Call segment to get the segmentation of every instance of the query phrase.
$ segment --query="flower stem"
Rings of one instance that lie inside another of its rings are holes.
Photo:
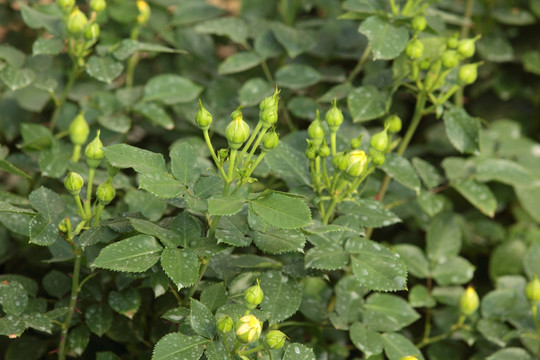
[[[331,132],[330,136],[331,138],[331,149],[333,158],[335,156],[337,151],[336,148],[336,143],[337,141],[336,136],[336,132]]]
[[[218,159],[215,152],[209,136],[208,129],[204,130],[203,129],[203,133],[205,141],[213,159],[216,166],[220,172],[220,173],[222,177],[225,181],[227,180],[227,176],[224,171],[223,168]]]
[[[61,96],[56,103],[56,107],[51,118],[49,125],[49,129],[53,130],[54,129],[62,108],[66,100],[68,95],[74,84],[76,79],[79,74],[78,60],[75,59],[70,73],[68,77],[68,82]]]
[[[252,147],[249,155],[247,159],[246,158],[246,163],[249,162],[249,161],[254,154],[262,139],[268,129],[269,128],[263,128],[262,131],[260,131],[259,135],[256,140]]]
[[[245,144],[241,152],[241,158],[243,159],[247,152],[249,148],[255,139],[262,126],[262,122],[260,121],[259,121],[256,126],[249,139],[248,140]]]
[[[79,213],[80,216],[84,219],[86,219],[86,213],[82,205],[79,195],[74,195],[74,198],[77,204],[78,209]]]
[[[338,187],[336,191],[332,196],[332,200],[329,206],[325,215],[322,220],[323,224],[327,225],[334,210],[339,201],[339,196],[340,198],[341,193],[348,184],[348,181],[344,180],[343,179],[341,183]]]

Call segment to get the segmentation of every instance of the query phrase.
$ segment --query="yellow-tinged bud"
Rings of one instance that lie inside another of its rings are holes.
[[[460,299],[460,310],[462,314],[468,316],[474,313],[478,309],[479,305],[479,298],[477,293],[473,287],[469,285],[462,295]]]
[[[261,321],[251,314],[239,318],[235,325],[235,332],[237,339],[241,342],[246,343],[250,343],[254,342],[258,340],[261,334],[262,330],[262,325]]]
[[[278,330],[272,330],[267,333],[267,334],[265,338],[266,343],[270,349],[278,349],[282,348],[287,338],[286,334]]]
[[[259,117],[262,122],[263,128],[268,128],[277,122],[278,116],[279,100],[279,96],[280,90],[276,88],[274,94],[264,99],[259,105]]]
[[[424,51],[424,46],[423,44],[420,40],[416,39],[412,39],[408,44],[406,48],[406,54],[409,58],[414,60],[419,58],[423,55]]]
[[[69,32],[73,35],[80,35],[85,29],[88,23],[88,20],[85,14],[77,7],[71,12],[71,13],[67,21],[67,28]]]
[[[139,24],[143,24],[147,22],[149,20],[151,12],[150,8],[147,2],[143,0],[137,0],[136,4],[139,11],[139,15],[137,17],[137,23]]]
[[[75,0],[58,0],[57,2],[59,6],[64,13],[70,13],[72,9],[75,4]]]
[[[319,148],[317,153],[320,157],[325,158],[329,156],[331,152],[331,150],[329,146],[327,145],[326,141],[323,141],[322,145]]]
[[[83,145],[87,140],[90,130],[88,124],[85,119],[83,110],[74,118],[69,127],[69,133],[71,142],[75,145]]]
[[[532,304],[537,304],[540,300],[540,281],[536,275],[535,273],[534,278],[534,279],[527,284],[525,288],[525,292],[528,299]]]
[[[462,66],[461,66],[458,73],[458,78],[463,84],[468,85],[469,85],[475,82],[477,78],[478,74],[477,67],[478,69],[479,64],[467,64]]]
[[[412,21],[412,27],[415,31],[419,32],[423,31],[426,27],[427,26],[427,22],[425,17],[421,15],[414,17]]]
[[[361,175],[365,170],[367,166],[367,156],[365,152],[361,150],[355,150],[350,152],[347,156],[348,160],[348,165],[346,171],[350,176],[357,177]]]
[[[233,119],[229,124],[226,129],[226,137],[228,141],[229,147],[234,150],[235,149],[239,149],[242,145],[249,137],[250,133],[250,129],[248,124],[243,120],[242,114],[239,108],[233,112],[231,116]]]
[[[90,7],[93,11],[100,12],[105,10],[106,6],[106,1],[104,0],[91,0],[90,3]]]
[[[403,357],[399,360],[418,360],[418,358],[414,356],[406,356],[404,357]]]

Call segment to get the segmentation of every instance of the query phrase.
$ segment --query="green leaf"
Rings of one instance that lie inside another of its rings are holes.
[[[384,207],[382,203],[378,201],[370,199],[358,199],[358,200],[343,202],[339,207],[340,213],[350,214],[356,218],[359,226],[377,228],[391,225],[402,221],[393,213]]]
[[[96,360],[120,360],[122,359],[110,351],[106,351],[104,352],[97,352],[96,355]]]
[[[0,71],[0,79],[13,91],[24,88],[31,84],[35,80],[36,76],[33,70],[29,69],[18,69],[10,65],[6,65],[2,71]]]
[[[330,244],[322,246],[317,246],[307,251],[305,257],[305,268],[311,268],[329,270],[336,270],[345,267],[349,262],[349,254],[343,250],[341,246],[337,244]]]
[[[239,212],[242,208],[246,200],[242,195],[238,194],[232,194],[234,195],[223,196],[225,197],[208,198],[208,210],[210,215],[224,216],[228,216],[233,215]]]
[[[266,163],[274,174],[285,181],[290,188],[299,185],[306,185],[311,184],[311,179],[308,167],[308,163],[303,153],[289,145],[281,141],[278,146],[267,154],[265,158]]]
[[[144,88],[144,94],[143,101],[159,101],[168,105],[191,102],[197,98],[203,89],[202,87],[183,77],[173,74],[162,74],[154,77],[147,82]]]
[[[239,52],[227,57],[218,67],[218,73],[221,75],[232,74],[244,71],[252,68],[258,65],[261,61],[258,55],[251,52]]]
[[[264,299],[260,306],[261,308],[269,317],[270,324],[278,323],[292,316],[299,308],[302,298],[302,292],[300,286],[293,280],[281,274],[281,272],[272,270],[264,273],[260,278],[260,285],[264,293]]]
[[[444,196],[439,194],[432,193],[434,192],[421,190],[420,194],[417,199],[418,203],[424,212],[431,217],[436,215],[443,211],[446,203]]]
[[[44,288],[48,294],[57,298],[60,299],[70,291],[71,287],[71,279],[65,274],[57,270],[53,269],[47,273],[44,277],[42,281]]]
[[[316,117],[316,111],[319,110],[319,106],[315,100],[309,97],[305,96],[296,96],[287,103],[287,107],[295,117],[306,119],[310,121]]]
[[[199,239],[203,234],[203,226],[201,222],[197,219],[190,215],[186,212],[182,212],[175,218],[171,224],[170,229],[172,231],[177,235],[177,239],[174,245],[179,245],[183,247],[187,247],[190,242],[194,240]]]
[[[220,339],[219,341],[215,341],[211,342],[206,345],[205,354],[206,358],[209,360],[231,360],[231,358],[222,341]]]
[[[13,337],[18,337],[24,332],[25,328],[25,323],[23,318],[19,316],[15,315],[8,315],[0,318],[0,335],[3,335]]]
[[[404,186],[415,191],[418,195],[420,193],[420,189],[421,185],[420,180],[417,175],[409,161],[403,157],[397,154],[391,153],[386,155],[386,161],[381,167],[385,172],[395,180]]]
[[[153,102],[141,102],[143,103],[138,103],[133,107],[133,111],[143,116],[147,119],[154,124],[162,127],[168,130],[172,130],[174,127],[174,122],[165,110],[164,108]]]
[[[480,123],[478,119],[470,116],[463,108],[453,107],[452,108],[444,112],[443,118],[447,136],[450,141],[455,148],[462,153],[476,154],[480,154],[479,142]]]
[[[321,74],[312,67],[307,65],[297,64],[288,64],[281,67],[277,70],[275,76],[277,84],[281,87],[293,89],[302,89],[311,85],[318,83],[322,78]]]
[[[161,255],[161,265],[165,272],[173,282],[178,289],[191,286],[198,280],[198,274],[199,262],[197,257],[191,249],[166,248]]]
[[[24,287],[20,283],[16,281],[12,281],[8,282],[4,282],[0,283],[0,303],[2,306],[2,311],[8,315],[20,315],[26,308],[28,304],[28,295]]]
[[[85,318],[85,322],[88,327],[92,332],[100,337],[108,331],[112,324],[113,320],[113,314],[111,310],[107,305],[103,304],[91,304],[86,310],[84,314]]]
[[[522,348],[514,347],[510,347],[497,351],[485,359],[488,360],[505,360],[509,359],[516,360],[532,360],[534,359],[527,351]]]
[[[197,154],[190,143],[185,141],[179,143],[171,149],[170,153],[171,163],[171,171],[175,178],[184,184],[189,185],[193,185],[200,176],[201,170],[199,167],[197,159]]]
[[[519,163],[506,159],[484,158],[479,158],[476,164],[476,171],[474,176],[477,180],[482,182],[497,181],[513,186],[528,186],[537,180],[531,173],[529,170]]]
[[[248,27],[246,23],[243,19],[237,18],[229,17],[227,18],[222,18],[209,20],[199,24],[195,26],[195,30],[199,32],[209,34],[214,34],[229,37],[233,41],[237,43],[242,44],[247,40],[248,35]]]
[[[167,203],[161,199],[149,192],[132,189],[126,193],[124,199],[130,212],[140,212],[151,221],[159,221],[165,212],[167,207]],[[165,189],[160,189],[161,192]]]
[[[168,334],[161,338],[155,346],[153,353],[152,360],[198,360],[202,355],[205,345],[210,341],[199,336],[188,336],[177,332]]]
[[[497,206],[497,202],[495,196],[487,185],[471,180],[466,179],[452,184],[452,187],[456,190],[473,205],[484,214],[490,217],[493,217]]]
[[[418,174],[428,189],[432,189],[436,187],[442,183],[443,179],[438,170],[432,165],[428,162],[415,156],[412,160],[412,164]]]
[[[349,335],[352,342],[356,348],[360,350],[368,357],[382,353],[383,349],[383,345],[381,335],[375,331],[368,328],[360,322],[356,322],[352,324],[349,330]]]
[[[394,295],[379,293],[374,293],[368,297],[364,307],[364,324],[370,329],[378,331],[397,331],[411,324],[420,318],[420,315],[403,299]]]
[[[170,174],[166,173],[144,173],[140,175],[139,182],[139,187],[147,191],[160,198],[165,199],[174,198],[184,192],[185,186],[179,181],[173,178]]]
[[[437,302],[430,293],[427,288],[427,287],[421,284],[417,284],[410,289],[409,294],[409,302],[411,306],[416,307],[426,307],[430,308],[436,306]]]
[[[418,247],[413,245],[407,244],[397,244],[393,249],[399,254],[401,258],[405,263],[409,272],[414,276],[421,279],[427,278],[430,274],[429,267],[429,263],[423,251]]]
[[[272,86],[265,80],[261,78],[251,78],[245,82],[240,89],[238,94],[241,105],[246,106],[252,106],[257,105],[265,98],[271,95],[274,90]]]
[[[46,219],[51,221],[57,219],[60,214],[64,211],[65,207],[64,202],[60,196],[51,190],[46,188],[42,186],[38,189],[33,191],[29,196],[29,200],[31,205]]]
[[[43,37],[40,37],[33,43],[32,50],[33,55],[58,55],[61,51],[63,47],[63,40],[58,38],[49,38],[47,39]]]
[[[48,246],[53,244],[59,237],[57,224],[52,222],[52,220],[46,219],[44,215],[40,214],[34,216],[30,222],[29,231],[30,243],[42,246]]]
[[[459,285],[468,283],[473,278],[475,267],[470,262],[463,258],[458,256],[454,256],[444,261],[439,261],[434,267],[432,271],[432,276],[437,282],[439,284],[443,286],[450,285]]]
[[[30,151],[37,150],[44,150],[50,147],[53,140],[53,136],[50,130],[46,127],[42,125],[34,124],[23,123],[21,126],[21,134],[23,139],[23,143],[20,147]]]
[[[478,51],[483,58],[491,62],[508,62],[514,60],[514,51],[511,43],[505,37],[499,36],[494,36],[490,36],[482,37],[477,43]]]
[[[458,254],[461,248],[461,244],[462,234],[453,213],[442,213],[432,218],[427,231],[426,240],[426,250],[429,260],[437,262],[442,261]]]
[[[162,173],[166,172],[165,160],[161,154],[156,153],[125,144],[118,144],[102,148],[104,150],[106,159],[114,166],[120,168],[131,168],[140,173],[153,173],[155,172]]]
[[[109,292],[108,301],[108,305],[116,312],[129,318],[129,319],[133,319],[133,317],[138,310],[141,304],[141,296],[138,290],[134,288],[129,288],[121,292],[113,291]]]
[[[353,89],[347,97],[347,104],[353,120],[353,122],[362,122],[374,119],[382,116],[386,113],[385,104],[386,100],[384,95],[375,87],[371,85],[366,85]]]
[[[45,13],[32,8],[23,3],[20,3],[21,13],[23,20],[30,28],[35,29],[45,28],[48,32],[55,36],[60,36],[64,35],[64,22],[61,16],[48,14]]]
[[[28,314],[23,314],[22,316],[27,327],[29,327],[45,333],[52,334],[53,324],[50,318],[46,315],[42,313],[35,312]]]
[[[123,69],[123,65],[110,57],[91,56],[87,62],[86,71],[90,76],[98,80],[109,84],[121,74]]]
[[[175,4],[175,12],[172,19],[169,24],[171,26],[186,25],[195,23],[217,17],[225,13],[225,10],[197,0],[192,0]]]
[[[340,100],[346,98],[352,90],[353,89],[351,84],[349,83],[346,83],[342,84],[336,85],[329,90],[318,98],[317,101],[320,102],[331,102],[335,99]]]
[[[397,58],[405,48],[409,39],[409,33],[406,27],[403,26],[397,27],[388,22],[389,21],[378,16],[371,16],[362,22],[358,31],[363,34],[368,38],[374,60],[382,59],[383,60],[389,60]]]
[[[14,165],[7,161],[2,159],[1,161],[0,159],[0,170],[22,177],[24,177],[28,179],[29,179],[33,178],[28,174]]]
[[[503,24],[520,26],[533,24],[536,20],[533,14],[526,10],[520,8],[516,6],[512,6],[509,4],[502,3],[505,5],[495,7],[491,12],[491,16]]]
[[[352,267],[354,275],[361,285],[371,290],[386,291],[393,291],[406,289],[407,283],[407,271],[406,266],[397,253],[391,251],[385,247],[373,241],[358,237],[349,239],[346,249],[352,254]]]
[[[540,75],[540,51],[532,50],[523,54],[522,59],[523,65],[525,70],[536,75]]]
[[[218,228],[216,232],[216,238],[219,243],[223,243],[234,246],[239,247],[249,246],[251,243],[251,238],[247,236],[247,235],[250,230],[247,223],[247,216],[241,213],[234,215],[221,218],[218,224]]]
[[[123,39],[112,55],[117,59],[121,61],[127,60],[130,57],[136,52],[146,52],[169,53],[187,53],[185,50],[175,49],[155,43],[145,43],[130,39]]]
[[[292,27],[287,26],[280,22],[274,22],[272,25],[272,30],[276,39],[286,50],[289,57],[293,58],[311,49],[317,45],[317,41],[313,35],[307,31]]]
[[[358,285],[358,282],[353,275],[346,275],[338,281],[335,287],[335,295],[336,299],[335,304],[335,310],[345,322],[345,328],[348,323],[352,323],[358,321],[363,312],[362,306],[364,303],[364,297],[370,291]]]
[[[400,360],[404,357],[409,356],[413,356],[420,360],[425,360],[420,350],[409,340],[404,336],[400,334],[396,333],[386,333],[382,335],[383,345],[385,353],[389,360]]]
[[[22,208],[12,205],[7,202],[0,200],[0,212],[14,213],[23,214],[34,215],[36,214],[33,210],[29,209]]]
[[[311,221],[311,213],[309,208],[302,199],[288,196],[282,193],[273,192],[269,191],[262,194],[258,197],[250,201],[251,209],[266,222],[271,225],[281,229],[293,229],[307,226]]]
[[[157,237],[166,247],[177,247],[177,234],[170,230],[161,227],[151,222],[144,220],[140,219],[130,218],[129,220],[134,229],[144,234],[145,234]]]
[[[39,165],[43,176],[54,178],[58,178],[62,177],[65,173],[69,163],[71,152],[71,150],[69,146],[55,139],[52,144],[52,146],[48,149],[40,152],[39,157]]]
[[[67,348],[72,351],[79,356],[83,353],[89,342],[90,333],[87,328],[84,324],[80,324],[70,331],[67,338]]]
[[[205,305],[212,313],[221,306],[227,303],[228,299],[227,293],[225,287],[223,283],[216,283],[206,288],[202,291],[200,299],[201,303]]]
[[[523,259],[523,264],[524,270],[530,279],[533,279],[535,275],[540,278],[540,262],[538,261],[540,254],[540,244],[535,243],[527,250]]]
[[[275,229],[264,233],[256,231],[253,234],[253,240],[256,246],[263,252],[271,254],[279,254],[287,252],[302,252],[305,244],[305,236],[300,230],[287,230]]]
[[[147,235],[137,235],[109,245],[102,250],[91,266],[101,268],[117,271],[136,272],[142,272],[147,270],[159,260],[160,256],[161,246],[154,237]]]
[[[526,186],[519,186],[514,188],[517,196],[522,206],[527,212],[535,221],[540,222],[540,202],[537,200],[540,199],[540,185],[536,182]]]
[[[191,325],[194,331],[198,334],[209,339],[213,339],[216,331],[216,320],[211,312],[204,304],[200,302],[195,299],[191,298],[191,307],[190,305],[191,313],[190,319],[191,321]]]
[[[288,343],[284,354],[282,360],[316,360],[315,356],[312,350],[301,344],[297,343]]]

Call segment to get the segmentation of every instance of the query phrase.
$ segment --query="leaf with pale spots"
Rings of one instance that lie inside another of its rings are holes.
[[[131,319],[138,310],[140,306],[141,302],[141,296],[138,290],[134,288],[129,288],[126,290],[121,292],[113,291],[110,292],[108,298],[108,303],[112,310]]]
[[[161,255],[161,264],[163,269],[178,289],[191,286],[197,281],[199,262],[197,257],[191,249],[166,248]]]
[[[46,333],[51,334],[53,328],[53,324],[50,318],[46,315],[38,312],[27,314],[23,314],[22,316],[25,322],[26,326]]]
[[[368,358],[372,355],[380,354],[383,350],[383,346],[382,339],[379,333],[373,330],[368,328],[363,324],[359,322],[354,322],[349,330],[349,335],[351,340],[356,347],[364,353]]]
[[[266,271],[260,278],[260,285],[264,293],[263,301],[260,306],[263,311],[268,314],[269,318],[270,324],[276,323],[286,319],[293,315],[299,308],[302,298],[302,291],[299,285],[294,280],[289,278],[278,271]]]
[[[444,112],[443,118],[447,136],[450,141],[455,148],[462,153],[475,154],[480,154],[480,123],[479,119],[470,116],[463,108],[453,107],[451,109]]]
[[[80,356],[84,351],[88,344],[89,343],[90,333],[87,328],[84,324],[80,324],[70,331],[67,338],[67,348],[72,351],[76,354]]]
[[[19,316],[15,315],[8,315],[0,318],[0,335],[8,336],[11,338],[20,336],[24,332],[25,328],[25,323],[23,318]]]
[[[92,266],[116,271],[137,272],[142,272],[147,270],[159,260],[162,247],[153,236],[145,235],[137,235],[112,244],[104,248],[93,263]]]
[[[136,104],[133,108],[133,111],[141,115],[147,119],[152,123],[159,126],[171,131],[174,127],[174,123],[173,121],[164,108],[153,102],[144,102]]]
[[[420,193],[421,182],[417,174],[408,160],[403,157],[395,153],[391,153],[387,154],[385,163],[381,165],[381,169],[396,181],[402,185],[410,189],[415,191],[417,195]]]
[[[192,186],[197,181],[201,174],[201,170],[199,167],[197,159],[197,155],[192,145],[188,142],[182,141],[172,148],[170,152],[171,164],[171,171],[175,178],[183,184]]]
[[[20,315],[26,308],[28,304],[28,296],[26,291],[24,287],[20,283],[16,281],[6,282],[4,283],[0,283],[0,304],[4,312],[9,315]]]
[[[389,360],[400,360],[408,356],[413,356],[419,360],[425,360],[420,350],[408,339],[404,336],[400,334],[396,333],[386,333],[382,335],[383,345],[385,353]]]
[[[122,73],[123,67],[122,63],[116,61],[110,57],[91,56],[87,63],[86,72],[92,77],[102,82],[109,83],[109,84],[115,79]]]
[[[384,291],[392,291],[403,290],[407,288],[407,269],[405,264],[398,254],[393,252],[381,244],[359,237],[349,239],[345,248],[352,254],[352,267],[354,275],[361,285],[371,290]]]
[[[370,329],[378,331],[397,331],[411,324],[421,317],[403,298],[391,294],[375,293],[368,297],[364,306],[364,318],[363,323]]]
[[[461,285],[470,282],[474,274],[475,267],[467,260],[458,256],[457,256],[446,259],[445,261],[437,263],[432,270],[432,276],[438,284],[443,286],[452,285]]]
[[[355,122],[362,122],[374,119],[384,115],[385,111],[385,97],[375,86],[369,85],[364,86],[351,90],[347,98],[347,103],[354,123]]]
[[[154,77],[147,82],[144,88],[144,94],[143,101],[159,101],[167,105],[171,105],[193,101],[197,98],[203,89],[201,86],[195,84],[189,79],[173,74],[161,74]]]
[[[308,348],[304,345],[297,343],[288,344],[283,357],[283,360],[314,360],[316,359],[312,349]]]
[[[192,298],[191,301],[191,314],[190,319],[192,328],[197,334],[209,339],[213,339],[216,331],[216,319],[208,308],[202,303]]]
[[[460,194],[485,215],[493,218],[497,205],[497,201],[495,196],[487,185],[473,180],[465,179],[451,185],[452,187],[457,190]]]
[[[406,27],[402,26],[396,27],[386,19],[378,16],[372,16],[363,21],[358,31],[363,34],[368,38],[374,60],[382,59],[383,60],[390,60],[398,57],[405,48],[409,39],[409,33]]]
[[[253,240],[256,246],[263,252],[271,254],[278,254],[288,252],[302,252],[305,244],[305,236],[300,230],[287,230],[275,229],[264,233],[256,231],[253,234]]]
[[[450,257],[457,255],[461,249],[462,233],[456,220],[456,216],[452,213],[444,212],[446,213],[441,213],[432,218],[427,230],[426,241],[426,252],[430,260],[440,262]]]
[[[387,209],[385,207],[381,202],[370,199],[358,199],[353,201],[343,202],[339,207],[340,211],[345,214],[349,214],[357,219],[358,226],[369,227],[375,228],[388,226],[402,221],[394,213]]]
[[[293,229],[307,226],[311,220],[311,212],[309,208],[302,199],[286,195],[282,193],[269,191],[265,191],[258,197],[250,201],[251,209],[267,223],[281,229]]]
[[[205,345],[210,341],[199,336],[188,336],[177,332],[168,334],[161,338],[156,345],[153,352],[152,360],[198,360],[204,351]]]
[[[113,314],[111,310],[107,305],[103,304],[91,304],[86,310],[84,315],[85,317],[85,322],[89,329],[95,334],[101,337],[111,327],[113,320]]]

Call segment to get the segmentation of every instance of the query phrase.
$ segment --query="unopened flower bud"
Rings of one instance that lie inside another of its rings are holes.
[[[149,20],[151,11],[149,6],[147,2],[143,0],[137,0],[136,4],[139,11],[139,15],[137,17],[137,23],[139,24],[143,24],[147,22]]]
[[[330,147],[326,144],[326,141],[323,141],[323,143],[319,148],[317,153],[319,157],[325,158],[329,156],[331,152],[331,151]]]
[[[339,163],[344,156],[345,155],[344,152],[339,152],[335,154],[332,159],[332,164],[336,170],[337,169],[339,168]]]
[[[475,43],[478,38],[473,38],[471,39],[464,39],[459,41],[457,46],[457,50],[459,54],[466,58],[469,58],[473,56],[476,50],[476,48]]]
[[[219,318],[217,322],[217,326],[218,330],[222,333],[227,333],[231,331],[234,325],[234,321],[229,315],[225,315]]]
[[[59,6],[63,13],[70,13],[75,4],[75,0],[57,0],[58,6]]]
[[[277,107],[267,107],[263,112],[261,116],[261,120],[263,125],[263,128],[268,128],[277,122],[278,118],[278,116]]]
[[[315,120],[311,123],[307,130],[309,136],[312,142],[312,143],[315,147],[319,147],[321,145],[325,135],[325,131],[319,118],[319,114],[317,110],[317,116]]]
[[[226,137],[228,141],[229,147],[232,149],[239,149],[244,142],[248,139],[250,134],[250,130],[249,126],[243,119],[240,107],[232,113],[233,120],[229,124],[226,129]]]
[[[476,311],[479,306],[479,299],[478,295],[473,287],[469,285],[462,295],[460,299],[460,309],[461,313],[467,316],[471,315]]]
[[[401,131],[402,126],[402,122],[399,116],[395,115],[391,115],[390,117],[386,118],[384,124],[385,128],[387,128],[390,133],[397,133]]]
[[[419,64],[419,68],[422,70],[428,70],[431,64],[431,60],[429,58],[425,58],[421,60]]]
[[[447,47],[451,49],[456,49],[459,43],[459,35],[456,33],[455,35],[447,40]]]
[[[540,300],[540,281],[536,275],[535,275],[533,280],[528,283],[525,288],[525,292],[528,299],[533,305],[537,304]]]
[[[100,29],[98,24],[97,23],[93,23],[86,29],[85,34],[85,39],[92,41],[97,41],[98,38],[100,33]]]
[[[84,13],[80,11],[77,6],[71,13],[67,21],[67,26],[68,32],[74,35],[79,35],[83,32],[86,27],[88,23],[88,19]]]
[[[114,198],[116,194],[116,192],[113,186],[110,181],[106,181],[108,182],[103,183],[97,187],[96,194],[96,196],[100,204],[104,205],[108,205]]]
[[[350,145],[352,149],[359,149],[361,147],[362,141],[362,135],[358,136],[360,137],[354,138],[350,141]]]
[[[277,146],[279,142],[279,138],[278,134],[274,131],[270,131],[265,134],[262,139],[261,144],[261,148],[263,152],[267,152],[273,149]]]
[[[79,195],[80,192],[84,184],[84,181],[81,175],[75,172],[69,172],[66,177],[64,181],[64,185],[66,189],[71,195],[75,196]]]
[[[246,343],[250,343],[254,342],[258,340],[261,334],[262,330],[262,322],[253,315],[249,314],[240,318],[235,325],[235,332],[237,339],[241,342]]]
[[[70,219],[67,217],[63,219],[62,220],[58,225],[58,228],[60,232],[65,233],[69,232],[68,231],[71,227]]]
[[[348,166],[346,170],[347,174],[353,177],[357,177],[361,176],[364,172],[366,168],[367,164],[367,156],[365,152],[361,150],[354,150],[347,155],[348,161]]]
[[[213,120],[213,118],[211,114],[204,108],[200,99],[199,100],[199,110],[197,111],[196,118],[196,122],[201,129],[202,130],[208,130]]]
[[[263,291],[258,282],[257,283],[256,285],[252,286],[245,291],[244,296],[245,304],[248,309],[253,309],[255,308],[263,301],[264,295]]]
[[[343,171],[347,170],[347,169],[349,166],[349,154],[343,154],[340,158],[339,156],[338,167],[337,165],[338,170]]]
[[[370,155],[372,156],[372,160],[375,165],[379,166],[384,164],[385,160],[385,154],[376,150],[372,148],[370,150]]]
[[[84,112],[80,112],[72,121],[69,127],[69,133],[71,142],[75,145],[83,145],[87,140],[90,130],[88,124],[85,119]]]
[[[97,168],[101,162],[104,157],[103,144],[100,139],[100,131],[98,130],[97,134],[93,141],[89,143],[86,147],[85,151],[86,161],[90,168]]]
[[[100,12],[105,10],[106,6],[106,1],[104,0],[91,0],[90,3],[90,7],[93,11]]]
[[[420,32],[424,30],[426,28],[427,24],[426,18],[423,16],[419,15],[419,16],[414,17],[412,21],[412,27],[415,31]]]
[[[403,357],[399,360],[418,360],[418,358],[414,356],[406,356],[404,357]]]
[[[424,51],[424,46],[423,44],[420,40],[416,39],[412,39],[408,44],[406,48],[406,54],[409,58],[414,60],[419,58],[423,55]]]
[[[270,330],[266,335],[265,339],[267,346],[271,349],[278,349],[282,348],[287,338],[287,336],[282,332],[278,330]]]
[[[442,65],[446,68],[450,69],[456,67],[459,63],[459,57],[458,53],[454,50],[447,50],[442,54],[441,59]]]
[[[344,119],[342,111],[337,107],[337,99],[334,99],[332,106],[327,112],[325,118],[331,132],[336,133],[343,121]]]
[[[384,130],[380,132],[373,135],[370,140],[370,146],[376,150],[382,152],[386,152],[388,145],[389,140],[388,137],[387,133],[387,129],[385,128]]]
[[[458,77],[459,81],[466,85],[469,85],[475,82],[477,78],[478,74],[477,70],[478,66],[478,64],[466,64],[462,66],[461,66],[458,73]]]
[[[305,154],[308,159],[312,160],[316,158],[317,154],[317,148],[313,145],[312,141],[308,140],[308,147],[306,150]]]

